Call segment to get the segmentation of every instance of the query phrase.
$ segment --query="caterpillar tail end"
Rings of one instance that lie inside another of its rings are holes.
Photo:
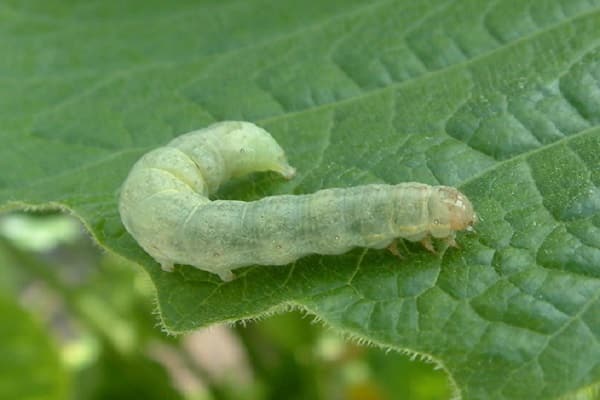
[[[295,176],[296,172],[296,169],[290,165],[286,163],[281,163],[283,164],[279,164],[275,171],[280,174],[286,179],[291,179]]]
[[[224,270],[226,271],[217,272],[222,281],[227,282],[229,282],[235,279],[236,277],[234,273],[229,270]]]

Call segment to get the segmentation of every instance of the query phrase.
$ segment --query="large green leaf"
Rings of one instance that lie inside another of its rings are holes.
[[[102,246],[144,266],[157,287],[160,313],[166,330],[177,332],[216,322],[250,318],[292,305],[309,310],[335,329],[389,348],[432,357],[448,371],[463,398],[553,398],[600,382],[600,1],[589,0],[409,1],[223,1],[38,2],[11,0],[0,5],[0,172],[0,200],[6,209],[32,206],[65,208],[79,216]],[[216,277],[185,266],[164,274],[124,230],[117,213],[116,198],[120,184],[138,156],[177,135],[222,119],[251,119],[268,129],[282,144],[300,175],[289,183],[269,174],[242,179],[219,193],[222,198],[253,199],[273,193],[307,193],[322,188],[376,182],[418,181],[458,186],[470,197],[482,219],[475,235],[460,235],[461,249],[452,249],[437,257],[415,247],[403,263],[384,251],[358,249],[338,257],[309,256],[287,267],[253,267],[240,271],[238,280],[225,284]]]

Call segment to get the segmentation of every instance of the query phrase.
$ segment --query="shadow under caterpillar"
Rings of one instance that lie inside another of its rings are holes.
[[[209,200],[209,195],[215,192],[224,181],[256,171],[274,171],[289,179],[295,175],[295,169],[288,164],[283,150],[267,131],[249,122],[225,121],[179,136],[166,145],[149,152],[136,162],[121,188],[119,210],[123,224],[136,241],[167,271],[172,271],[174,264],[186,264],[217,274],[224,280],[234,279],[233,269],[249,265],[283,265],[309,254],[341,254],[354,247],[383,248],[392,245],[397,238],[421,242],[431,250],[431,237],[444,239],[453,246],[456,231],[471,230],[477,218],[469,200],[455,188],[410,182],[393,185],[375,184],[344,188],[324,189],[311,194],[270,196],[256,201]]]

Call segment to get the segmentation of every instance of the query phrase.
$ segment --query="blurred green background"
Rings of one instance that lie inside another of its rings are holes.
[[[0,305],[2,320],[0,331],[0,399],[329,399],[447,399],[453,395],[447,376],[432,364],[369,346],[353,343],[314,321],[313,317],[294,310],[242,325],[216,326],[175,337],[163,333],[154,310],[153,286],[142,269],[103,252],[95,245],[75,218],[59,213],[32,214],[14,213],[0,216]]]

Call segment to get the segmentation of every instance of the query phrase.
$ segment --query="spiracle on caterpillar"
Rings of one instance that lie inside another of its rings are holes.
[[[288,164],[284,151],[267,131],[249,122],[225,121],[177,137],[166,145],[146,153],[132,168],[121,189],[119,211],[124,226],[145,251],[149,254],[167,271],[173,271],[173,264],[186,264],[218,275],[225,281],[233,279],[233,269],[249,265],[283,265],[309,254],[331,255],[344,253],[355,247],[380,249],[390,246],[394,252],[397,238],[421,242],[432,251],[431,238],[440,238],[454,246],[455,231],[471,230],[477,218],[470,201],[455,188],[411,182],[393,185],[374,184],[345,188],[324,189],[311,194],[269,196],[256,201],[210,200],[209,196],[229,179],[259,171],[274,171],[289,179],[295,175],[295,169]]]

